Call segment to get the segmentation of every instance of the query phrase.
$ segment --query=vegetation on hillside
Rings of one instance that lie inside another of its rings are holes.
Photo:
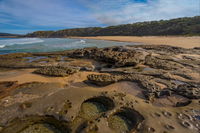
[[[200,35],[200,16],[196,16],[194,17],[190,17],[180,18],[168,20],[153,21],[145,22],[141,22],[130,24],[121,25],[115,26],[111,26],[103,28],[99,27],[82,28],[68,29],[56,31],[39,31],[31,33],[26,35],[28,37],[59,37],[80,36],[115,36],[119,35],[124,36],[141,36],[162,35]]]

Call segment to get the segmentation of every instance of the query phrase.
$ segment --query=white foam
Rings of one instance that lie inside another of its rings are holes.
[[[6,46],[4,45],[0,45],[0,48],[4,48]]]
[[[0,40],[0,45],[1,47],[0,48],[4,48],[3,47],[17,44],[30,44],[43,42],[45,41],[39,38],[20,38],[18,39],[8,39]]]
[[[84,40],[80,40],[80,44],[81,43],[85,44],[87,42]]]

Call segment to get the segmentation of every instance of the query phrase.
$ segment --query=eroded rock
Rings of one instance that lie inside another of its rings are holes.
[[[68,76],[75,73],[79,71],[79,69],[70,67],[53,66],[47,66],[49,67],[45,67],[35,70],[34,73],[45,75],[50,76],[63,77]]]

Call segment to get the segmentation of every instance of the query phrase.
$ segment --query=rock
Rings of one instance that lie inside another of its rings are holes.
[[[188,50],[184,48],[172,46],[166,45],[137,45],[133,47],[138,47],[142,48],[146,50],[151,50],[155,52],[160,52],[173,54],[177,54],[186,53]]]
[[[95,85],[104,86],[114,83],[118,81],[119,81],[120,77],[113,75],[102,75],[104,74],[99,75],[91,74],[92,75],[88,75],[87,78],[89,82],[95,84]]]
[[[178,86],[175,90],[177,94],[184,96],[190,99],[200,99],[200,86],[198,85],[197,85],[182,84]]]
[[[91,74],[93,75],[88,75],[88,77],[87,78],[90,83],[93,83],[97,85],[102,86],[108,85],[116,82],[123,81],[130,81],[138,83],[142,88],[147,90],[151,92],[159,91],[161,89],[160,86],[156,85],[153,81],[152,82],[150,76],[145,76],[137,74],[127,74],[113,75],[115,74],[107,75],[103,74],[99,75]]]
[[[49,67],[44,67],[36,70],[36,71],[33,72],[35,73],[49,76],[63,77],[68,76],[75,73],[79,71],[79,69],[77,68],[68,67],[54,66],[47,66]]]
[[[117,67],[128,66],[134,66],[138,64],[143,62],[145,60],[145,56],[148,54],[145,52],[138,51],[134,50],[131,50],[125,49],[121,47],[112,47],[110,48],[104,48],[100,49],[94,48],[87,48],[75,50],[75,51],[69,54],[70,57],[89,58],[99,61],[106,62],[106,63],[115,64],[113,65]]]
[[[148,55],[147,57],[146,55],[145,61],[145,65],[147,65],[153,68],[168,70],[174,70],[178,69],[183,68],[183,66],[177,63],[170,61],[163,60],[150,55]]]
[[[200,50],[200,47],[195,47],[192,49]]]
[[[177,102],[175,106],[177,107],[181,107],[189,105],[192,101],[190,100],[185,101]]]
[[[171,93],[173,93],[169,90],[161,90],[163,91],[155,92],[156,99],[157,98],[159,98],[163,96],[171,96]]]
[[[151,93],[147,91],[143,91],[143,93],[146,99],[150,101],[154,101],[155,97],[155,93]]]
[[[91,65],[93,66],[87,67],[81,67],[80,70],[87,71],[94,71],[95,70],[95,66]]]

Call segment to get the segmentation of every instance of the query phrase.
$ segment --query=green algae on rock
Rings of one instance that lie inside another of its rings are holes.
[[[109,98],[105,96],[100,96],[96,97],[88,99],[82,103],[81,108],[81,112],[82,116],[80,116],[86,118],[84,119],[89,119],[94,118],[98,116],[104,112],[108,111],[114,108],[115,106],[114,101]]]
[[[122,108],[108,118],[108,123],[110,128],[114,129],[117,133],[131,132],[135,131],[139,129],[138,125],[141,124],[144,119],[144,117],[138,112],[133,109],[124,107]]]

